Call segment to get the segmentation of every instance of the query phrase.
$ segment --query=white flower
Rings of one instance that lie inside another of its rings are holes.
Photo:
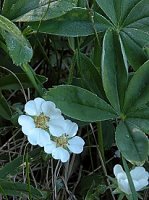
[[[69,121],[71,120],[66,120],[62,119],[58,124],[56,124],[56,122],[51,123],[50,126],[51,139],[49,143],[44,146],[44,151],[49,154],[52,154],[52,157],[55,159],[59,159],[63,162],[67,162],[68,161],[70,157],[70,153],[72,152],[76,154],[78,154],[82,152],[83,151],[83,147],[85,143],[83,139],[81,137],[77,136],[76,135],[76,134],[78,130],[78,126],[76,123]],[[55,125],[59,125],[57,126]]]
[[[58,124],[58,120],[63,118],[59,109],[57,109],[54,103],[49,101],[45,101],[44,99],[40,98],[36,98],[33,100],[28,101],[25,105],[25,109],[26,115],[22,115],[18,118],[18,122],[22,127],[22,132],[28,137],[28,141],[33,145],[38,145],[42,147],[48,142],[50,141],[49,128],[50,123],[54,123],[52,122],[56,120]]]
[[[144,167],[135,167],[134,169],[130,171],[130,174],[132,178],[132,180],[134,184],[135,189],[136,191],[140,191],[143,188],[148,185],[148,182],[149,174],[145,169]],[[114,168],[114,174],[116,177],[118,184],[119,189],[125,193],[129,195],[130,193],[131,195],[131,192],[127,176],[125,172],[121,166],[121,165],[116,164],[118,165],[115,165]]]

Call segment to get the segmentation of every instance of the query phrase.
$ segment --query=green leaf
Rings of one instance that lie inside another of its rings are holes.
[[[10,195],[13,196],[11,195],[22,197],[22,196],[27,197],[28,197],[29,194],[28,189],[28,185],[23,183],[16,183],[0,179],[0,185],[1,187],[4,191],[6,195]],[[41,199],[42,197],[42,193],[38,190],[31,186],[30,188],[31,190],[32,197],[36,198],[37,199]]]
[[[126,33],[128,32],[123,32],[123,30],[120,34],[122,39],[122,43],[123,42],[127,57],[130,64],[133,68],[135,70],[137,70],[147,59],[147,58],[144,52],[143,51],[143,47],[142,47],[133,39]]]
[[[107,97],[111,104],[117,112],[118,113],[120,113],[121,109],[122,104],[123,106],[125,87],[126,89],[128,76],[127,73],[127,64],[121,40],[116,33],[111,30],[108,30],[105,34],[103,41],[102,58],[102,76],[103,86]]]
[[[142,0],[138,2],[133,8],[126,18],[124,22],[124,26],[128,26],[128,25],[133,23],[137,21],[139,21],[141,23],[142,18],[144,20],[146,17],[148,20],[149,16],[149,5],[148,7],[149,3],[148,0]],[[140,12],[141,11],[143,12]]]
[[[133,111],[127,114],[127,121],[131,122],[131,123],[136,125],[138,127],[144,132],[148,134],[149,134],[149,108],[148,104],[145,108],[141,108],[136,110],[137,111]]]
[[[127,120],[127,121],[135,125],[136,126],[145,133],[148,134],[149,134],[149,116],[147,119],[143,119],[143,117],[142,116],[138,116],[138,118],[135,116],[131,118],[129,117]]]
[[[97,3],[100,7],[105,13],[114,24],[118,23],[117,22],[117,16],[118,12],[116,11],[120,11],[120,7],[119,9],[116,9],[116,5],[118,5],[118,3],[115,3],[115,0],[96,0]]]
[[[17,90],[22,89],[20,84],[18,80],[17,81],[17,77],[21,82],[22,85],[25,90],[25,88],[29,88],[33,87],[33,86],[30,81],[30,80],[26,74],[24,73],[16,73],[16,75],[15,73],[16,77],[11,74],[9,75],[3,76],[5,77],[0,78],[0,89],[3,90]],[[36,75],[36,76],[39,80],[41,83],[41,84],[45,83],[47,79],[46,78],[46,77],[40,75]]]
[[[104,91],[102,86],[102,82],[101,77],[98,71],[95,66],[92,62],[85,54],[79,53],[77,55],[78,65],[79,63],[79,69],[83,83],[85,83],[82,85],[85,85],[85,88],[98,95],[99,96],[105,96]]]
[[[5,119],[10,120],[11,118],[12,113],[11,112],[10,108],[6,100],[2,94],[0,90],[0,116]]]
[[[95,32],[94,28],[95,28],[97,32],[103,32],[112,25],[111,24],[106,18],[105,18],[97,13],[96,12],[91,14],[89,11],[89,10],[81,8],[75,8],[65,14],[55,19],[47,20],[48,21],[43,21],[40,24],[36,22],[34,23],[30,23],[31,28],[40,32],[57,35],[73,37],[82,36],[86,36],[94,34]],[[92,19],[93,17],[94,22],[93,24]]]
[[[143,48],[145,45],[149,44],[149,31],[147,32],[144,31],[136,28],[124,28],[123,31],[133,40],[141,47]]]
[[[135,5],[139,2],[141,1],[139,0],[123,0],[125,1],[121,1],[121,25],[126,18]]]
[[[129,83],[128,87],[125,94],[124,108],[123,109],[127,116],[127,113],[129,113],[133,112],[139,108],[146,107],[149,102],[149,61],[148,61],[140,67],[135,73],[131,79]]]
[[[14,64],[19,65],[29,62],[31,60],[33,52],[32,53],[32,49],[29,43],[22,34],[20,30],[10,21],[6,18],[0,15],[0,32],[5,40],[7,47],[9,51],[10,56],[12,59],[14,63]]]
[[[3,9],[3,15],[10,19],[13,19],[13,21],[21,22],[38,21],[43,20],[47,20],[58,17],[65,14],[65,13],[69,11],[74,7],[76,6],[77,2],[77,0],[60,0],[52,2],[51,2],[48,0],[31,0],[33,1],[27,0],[16,0],[12,3],[11,1],[7,0],[5,0],[4,6]]]
[[[117,116],[115,112],[112,108],[111,106],[94,94],[90,92],[89,91],[79,87],[67,85],[67,86],[61,85],[63,86],[58,86],[54,88],[49,90],[44,96],[45,99],[53,101],[57,106],[57,107],[61,109],[64,114],[75,119],[77,119],[81,121],[91,122],[100,121],[108,119],[116,118]]]
[[[120,122],[116,129],[116,143],[123,156],[129,161],[134,164],[140,164],[144,163],[147,158],[148,154],[148,139],[145,134],[145,133],[141,131],[138,127],[131,123],[127,121],[125,122]]]

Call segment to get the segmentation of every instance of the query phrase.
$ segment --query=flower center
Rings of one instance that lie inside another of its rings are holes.
[[[46,130],[47,128],[48,130],[48,126],[47,123],[49,119],[48,117],[43,114],[39,114],[41,115],[35,117],[34,119],[35,125],[36,123],[36,128],[41,128]]]
[[[60,147],[66,148],[67,147],[68,139],[66,136],[63,135],[59,137],[54,137],[54,139],[53,139],[56,143],[57,146]]]

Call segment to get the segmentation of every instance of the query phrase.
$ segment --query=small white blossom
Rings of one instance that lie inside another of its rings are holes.
[[[135,167],[134,169],[130,171],[130,174],[136,191],[140,191],[143,188],[148,185],[148,182],[149,174],[145,169],[144,167]],[[130,193],[131,195],[131,192],[127,176],[121,165],[118,165],[118,164],[114,166],[114,174],[116,177],[118,184],[119,189],[123,192],[129,195]]]
[[[19,116],[18,121],[18,122],[22,127],[22,131],[26,136],[27,134],[28,141],[33,145],[38,145],[42,147],[49,141],[50,141],[49,128],[50,124],[52,123],[52,124],[56,121],[58,125],[58,123],[59,119],[63,119],[63,118],[59,109],[57,109],[54,103],[50,101],[45,101],[44,99],[40,98],[36,98],[33,100],[28,101],[25,105],[24,111],[26,112],[26,115],[23,115]]]
[[[81,137],[77,136],[76,135],[76,134],[78,130],[78,126],[76,123],[69,121],[71,120],[67,120],[61,119],[63,120],[59,120],[59,123],[54,122],[50,124],[50,134],[51,132],[50,142],[45,145],[44,147],[44,151],[49,154],[52,154],[52,157],[55,159],[59,159],[63,162],[67,162],[69,160],[71,152],[77,154],[81,153],[83,151],[83,147],[85,143],[83,139]]]

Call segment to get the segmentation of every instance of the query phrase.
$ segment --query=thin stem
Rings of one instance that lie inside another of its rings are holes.
[[[98,122],[97,124],[98,138],[98,143],[99,147],[103,160],[105,160],[104,149],[103,137],[102,128],[101,122]]]
[[[133,197],[128,198],[130,197],[127,198],[134,200],[138,200],[136,191],[134,185],[132,178],[129,171],[129,168],[126,161],[124,157],[122,155],[122,160],[125,171],[127,176],[130,187],[130,189],[132,193],[131,197],[132,196]]]

